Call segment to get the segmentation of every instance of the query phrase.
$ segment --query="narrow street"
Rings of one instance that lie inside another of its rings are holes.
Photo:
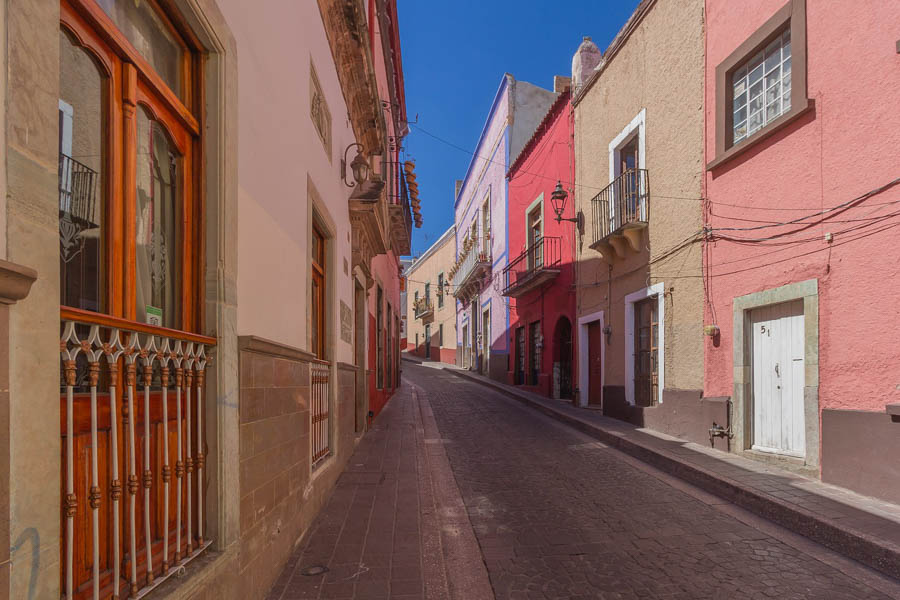
[[[445,370],[403,362],[405,385],[358,448],[330,501],[290,561],[269,598],[295,598],[511,598],[815,598],[844,599],[900,597],[900,585],[860,565],[647,466],[476,383],[466,381]],[[456,485],[448,484],[441,468],[445,451]],[[322,575],[304,575],[300,572],[318,564],[330,570]],[[460,495],[467,515],[453,510]],[[490,591],[482,580],[486,568]]]

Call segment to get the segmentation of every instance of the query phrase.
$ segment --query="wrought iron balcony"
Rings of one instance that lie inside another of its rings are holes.
[[[475,244],[466,252],[453,276],[452,283],[454,290],[453,294],[458,299],[466,299],[479,291],[481,279],[491,268],[491,255],[489,249],[489,242],[484,244],[484,240],[476,240]]]
[[[416,319],[421,319],[426,324],[432,322],[434,318],[434,308],[433,303],[430,297],[423,297],[416,300],[414,306]]]
[[[504,270],[505,284],[503,295],[516,298],[538,288],[555,278],[559,273],[561,239],[557,237],[542,237],[511,262]]]
[[[403,255],[411,253],[411,243],[412,215],[410,203],[408,186],[405,177],[401,175],[399,178],[399,196],[393,200],[389,207],[391,223],[391,233],[396,252]]]
[[[642,231],[649,224],[650,204],[649,178],[647,169],[631,169],[623,173],[593,198],[591,202],[593,229],[593,241],[590,247],[600,252],[606,260],[612,261],[626,256],[629,248],[635,252],[639,251]]]

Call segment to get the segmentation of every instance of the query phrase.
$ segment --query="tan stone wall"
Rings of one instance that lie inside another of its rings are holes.
[[[449,282],[449,272],[455,261],[455,236],[451,232],[426,252],[420,260],[414,263],[407,274],[407,349],[415,347],[417,334],[422,357],[424,356],[425,328],[422,319],[416,319],[414,302],[416,291],[420,298],[424,296],[425,282],[430,282],[431,296],[434,308],[434,319],[431,324],[432,346],[455,350],[457,343],[456,320],[456,301],[452,294],[452,288],[447,288],[443,298],[443,307],[439,307],[437,293],[439,273],[444,272],[444,280]],[[437,343],[441,323],[444,330],[443,345]]]
[[[626,366],[625,345],[625,295],[660,282],[665,283],[665,389],[701,389],[703,368],[701,251],[699,242],[663,261],[656,258],[702,228],[701,204],[703,117],[702,111],[704,34],[702,0],[673,0],[655,3],[619,50],[611,56],[593,86],[578,100],[575,109],[576,161],[576,207],[586,215],[586,231],[578,254],[578,315],[583,315],[603,310],[612,334],[606,350],[604,386],[625,386]],[[591,198],[610,183],[609,144],[644,108],[646,112],[645,168],[649,169],[650,197],[650,225],[643,233],[641,251],[615,263],[611,272],[599,253],[588,248],[593,236]]]
[[[242,598],[263,598],[294,548],[327,498],[337,478],[355,447],[354,416],[355,368],[332,368],[332,457],[311,471],[310,410],[310,380],[309,357],[300,351],[288,349],[281,353],[251,350],[252,341],[242,337],[240,400],[240,519],[241,543],[239,564]]]

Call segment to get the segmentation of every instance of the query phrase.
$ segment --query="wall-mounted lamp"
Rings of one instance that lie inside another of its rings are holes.
[[[574,218],[568,218],[562,217],[565,207],[568,194],[563,188],[559,179],[555,188],[551,195],[551,204],[556,217],[557,222],[567,221],[575,223],[579,231],[582,232],[584,225],[584,218],[583,213],[579,212]]]
[[[355,187],[355,185],[360,184],[367,180],[369,176],[369,164],[362,155],[361,151],[364,147],[358,143],[351,143],[345,150],[344,155],[341,161],[341,180],[349,187]],[[347,156],[350,149],[355,147],[357,148],[357,153],[350,165],[354,181],[354,183],[348,182],[346,178]]]

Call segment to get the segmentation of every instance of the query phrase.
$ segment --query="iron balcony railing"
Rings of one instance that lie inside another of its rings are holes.
[[[433,303],[430,297],[423,297],[415,301],[415,317],[418,319],[422,318],[433,312]]]
[[[478,268],[490,265],[491,259],[490,252],[484,249],[489,246],[482,239],[478,239],[476,242],[466,253],[453,277],[452,284],[455,290],[459,290],[466,285],[471,274]]]
[[[59,191],[59,212],[69,214],[71,218],[80,220],[87,224],[96,225],[96,206],[97,172],[80,162],[60,152],[58,169]]]
[[[561,239],[557,237],[542,237],[524,251],[504,269],[505,281],[504,295],[508,293],[529,280],[535,275],[546,268],[552,268],[560,263],[560,247]]]
[[[624,172],[599,193],[591,200],[593,227],[593,244],[602,241],[630,225],[646,224],[649,220],[650,206],[649,176],[647,169],[631,169]]]

